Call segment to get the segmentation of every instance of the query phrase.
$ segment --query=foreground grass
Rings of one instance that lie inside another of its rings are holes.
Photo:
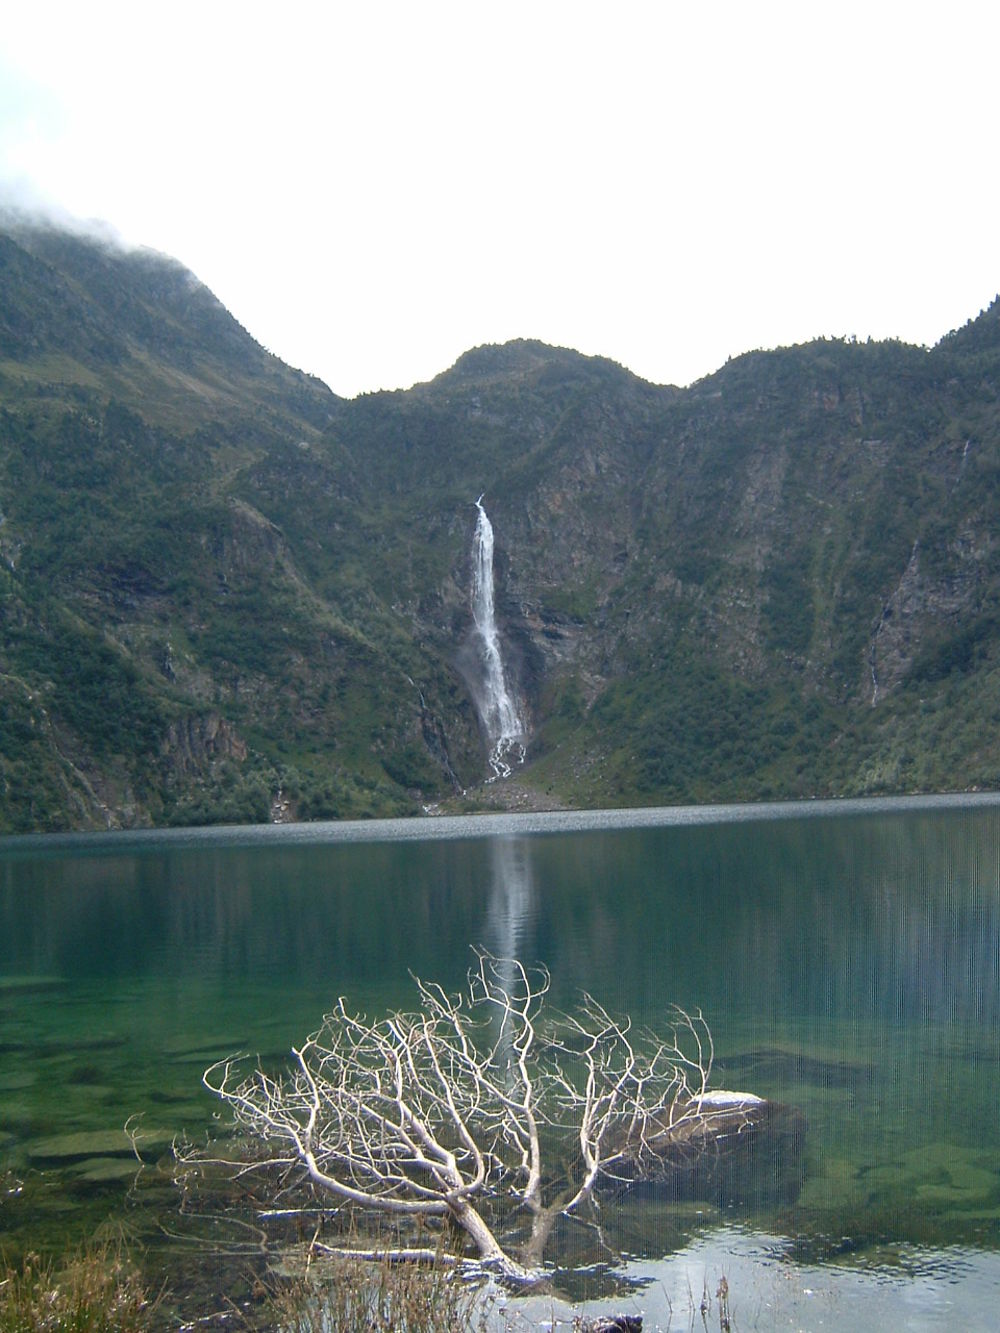
[[[489,1309],[479,1288],[462,1283],[444,1269],[404,1264],[356,1262],[346,1258],[323,1262],[322,1276],[308,1272],[277,1284],[251,1313],[232,1308],[231,1314],[244,1328],[292,1333],[486,1333]],[[158,1297],[152,1297],[122,1251],[97,1247],[57,1263],[29,1253],[19,1267],[0,1267],[0,1333],[137,1333],[166,1327],[167,1319]]]
[[[489,1327],[487,1306],[478,1287],[464,1284],[445,1268],[389,1263],[362,1263],[346,1257],[324,1265],[322,1278],[305,1275],[272,1296],[267,1313],[267,1324],[288,1333],[398,1333],[485,1333]]]
[[[129,1333],[150,1328],[157,1305],[120,1251],[103,1248],[84,1251],[59,1266],[32,1253],[26,1256],[20,1268],[5,1267],[0,1278],[0,1333],[34,1333],[45,1329],[46,1333]]]

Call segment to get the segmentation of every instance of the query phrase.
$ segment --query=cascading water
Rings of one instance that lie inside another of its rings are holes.
[[[481,718],[491,746],[489,761],[494,778],[509,776],[514,765],[524,760],[523,738],[526,730],[514,695],[507,685],[495,617],[493,564],[494,542],[493,528],[482,504],[481,494],[476,503],[478,514],[473,541],[473,559],[471,608],[482,669]]]

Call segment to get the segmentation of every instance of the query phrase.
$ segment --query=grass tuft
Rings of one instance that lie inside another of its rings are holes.
[[[286,1333],[393,1333],[486,1333],[489,1306],[480,1288],[463,1282],[454,1272],[439,1267],[402,1263],[358,1261],[345,1256],[323,1265],[322,1277],[312,1272],[274,1294],[270,1303],[274,1326]]]
[[[0,1333],[99,1333],[128,1333],[149,1328],[156,1304],[118,1249],[98,1248],[81,1252],[59,1267],[33,1253],[27,1255],[19,1268],[5,1267],[0,1278]]]

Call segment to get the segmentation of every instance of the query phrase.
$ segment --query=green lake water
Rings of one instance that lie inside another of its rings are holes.
[[[172,1135],[212,1130],[216,1106],[199,1085],[206,1064],[237,1049],[277,1058],[315,1026],[340,994],[369,1013],[413,1000],[409,971],[457,988],[475,945],[549,965],[558,1004],[584,987],[609,1006],[655,1028],[675,1004],[702,1009],[716,1039],[716,1086],[744,1089],[798,1108],[809,1122],[794,1188],[738,1200],[647,1201],[618,1209],[612,1230],[629,1259],[617,1269],[636,1285],[626,1305],[647,1311],[647,1328],[667,1325],[668,1292],[736,1273],[737,1327],[864,1328],[862,1309],[882,1311],[869,1327],[992,1328],[1000,1283],[1000,800],[961,799],[468,819],[3,841],[0,849],[0,1250],[9,1257],[99,1234],[124,1234],[155,1274],[204,1303],[207,1288],[259,1263],[265,1239],[246,1222],[187,1207],[164,1168]],[[603,1276],[563,1280],[562,1296],[623,1308]],[[120,1133],[129,1116],[138,1116],[143,1170]]]

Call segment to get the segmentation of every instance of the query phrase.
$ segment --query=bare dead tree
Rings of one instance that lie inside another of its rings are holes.
[[[464,1232],[481,1262],[512,1283],[536,1279],[556,1220],[592,1205],[598,1180],[661,1150],[667,1139],[679,1141],[710,1114],[711,1036],[701,1015],[674,1010],[664,1036],[638,1031],[585,993],[572,1013],[548,1011],[549,972],[477,951],[465,994],[449,995],[441,986],[414,978],[420,1007],[374,1021],[350,1011],[343,1000],[298,1050],[289,1073],[278,1078],[243,1059],[227,1059],[206,1070],[203,1082],[231,1109],[238,1127],[258,1143],[263,1158],[244,1169],[279,1168],[308,1179],[323,1195],[395,1218],[448,1218]],[[503,1196],[528,1223],[516,1256],[492,1219]],[[411,1258],[425,1252],[406,1248],[398,1253]]]

